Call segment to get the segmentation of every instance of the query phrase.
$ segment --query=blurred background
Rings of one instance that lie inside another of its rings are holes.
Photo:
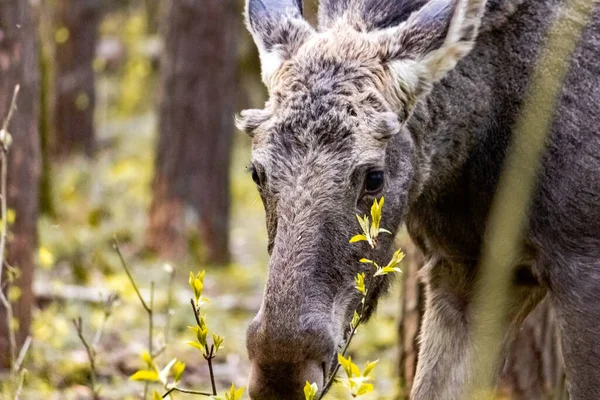
[[[260,199],[246,167],[250,160],[250,139],[233,128],[233,115],[244,108],[261,108],[266,99],[256,49],[243,25],[243,0],[6,0],[0,2],[0,122],[6,117],[15,85],[21,84],[17,110],[8,127],[13,139],[8,168],[8,250],[3,282],[16,316],[12,323],[20,346],[30,335],[32,344],[22,364],[28,371],[21,399],[89,399],[91,378],[87,353],[71,320],[81,317],[83,334],[96,344],[97,383],[101,386],[100,399],[140,399],[144,384],[128,380],[130,375],[145,365],[139,354],[148,348],[148,318],[111,245],[115,236],[144,298],[150,299],[150,287],[154,283],[154,349],[161,349],[156,361],[162,366],[174,357],[187,362],[182,386],[201,390],[210,387],[207,366],[200,353],[184,343],[193,338],[186,326],[195,324],[188,302],[192,295],[187,282],[189,272],[206,269],[205,294],[212,302],[205,308],[211,330],[225,337],[225,347],[214,362],[218,387],[245,386],[248,366],[244,342],[246,326],[260,305],[268,260],[264,214]],[[414,373],[424,295],[415,275],[422,259],[403,232],[397,240],[407,254],[403,276],[380,306],[376,317],[361,329],[349,352],[361,367],[368,360],[379,359],[375,393],[364,397],[374,399],[395,399],[406,395]],[[519,357],[509,362],[504,379],[505,393],[531,399],[554,388],[558,375],[552,320],[543,308],[517,343]],[[0,307],[0,364],[9,365],[6,311]],[[105,302],[112,292],[119,296],[105,325]],[[308,20],[315,21],[316,0],[305,3]],[[336,390],[331,398],[347,398],[346,390]],[[6,384],[10,372],[5,369],[0,378]]]

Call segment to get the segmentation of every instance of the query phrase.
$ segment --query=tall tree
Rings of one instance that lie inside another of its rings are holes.
[[[15,85],[20,84],[21,89],[17,102],[17,110],[14,114],[8,129],[12,136],[12,144],[9,155],[7,204],[10,210],[14,210],[15,220],[11,227],[8,239],[7,254],[8,263],[19,270],[19,277],[15,283],[20,289],[20,297],[14,303],[14,310],[18,323],[17,343],[22,343],[28,334],[31,320],[31,310],[34,299],[32,288],[34,269],[34,256],[37,245],[36,229],[38,206],[38,184],[40,172],[40,148],[38,127],[39,99],[37,32],[33,22],[30,2],[19,0],[5,0],[0,2],[0,120],[4,119],[9,109]],[[0,306],[0,366],[6,366],[9,360],[8,341],[8,327],[6,323],[6,310]]]
[[[499,387],[503,395],[515,400],[543,400],[551,398],[560,399],[564,388],[564,376],[556,323],[553,312],[547,301],[543,301],[526,319],[511,345],[500,379]],[[408,398],[415,374],[419,347],[418,335],[420,330],[424,309],[425,293],[423,284],[419,282],[418,271],[423,262],[423,257],[412,243],[408,242],[401,246],[406,249],[407,256],[403,272],[402,307],[402,317],[399,327],[399,346],[400,350],[399,369],[402,388],[402,398]]]
[[[167,13],[167,23],[164,58],[162,65],[162,94],[159,113],[159,138],[157,148],[156,167],[148,233],[148,245],[164,256],[180,256],[186,249],[186,240],[183,230],[183,217],[186,209],[191,207],[198,215],[200,237],[204,247],[207,261],[220,263],[228,261],[229,168],[230,151],[234,129],[232,116],[235,102],[236,70],[236,39],[239,10],[235,0],[206,0],[204,1],[175,1],[170,3]]]
[[[56,0],[55,12],[56,46],[55,53],[55,78],[54,87],[56,96],[54,106],[54,134],[53,147],[57,154],[63,156],[76,151],[84,151],[86,155],[92,156],[96,148],[96,141],[94,125],[95,95],[95,80],[93,64],[98,36],[98,31],[101,14],[102,0]]]

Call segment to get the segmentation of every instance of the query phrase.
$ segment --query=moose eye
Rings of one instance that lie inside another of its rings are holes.
[[[260,186],[261,182],[260,176],[255,166],[254,165],[250,165],[248,168],[251,174],[252,179],[256,185]]]
[[[384,171],[369,171],[365,179],[364,191],[368,194],[373,194],[379,192],[383,188],[384,182]]]

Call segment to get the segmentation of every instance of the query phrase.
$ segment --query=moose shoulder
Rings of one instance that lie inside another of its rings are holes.
[[[243,111],[237,125],[253,137],[253,175],[266,210],[271,260],[262,306],[247,332],[247,347],[252,366],[249,391],[252,399],[303,399],[302,388],[306,379],[321,387],[335,360],[336,347],[343,341],[359,298],[355,293],[353,276],[363,268],[355,261],[361,254],[347,243],[354,232],[354,213],[365,213],[374,197],[385,196],[384,222],[394,233],[403,222],[429,261],[422,274],[427,285],[427,303],[417,375],[411,397],[416,400],[461,399],[470,379],[471,363],[476,355],[471,336],[474,283],[486,222],[510,140],[550,25],[561,11],[564,2],[556,0],[321,0],[317,31],[303,19],[301,0],[247,0],[247,22],[260,53],[263,80],[270,92],[265,109]],[[525,243],[514,265],[518,275],[510,302],[512,331],[546,294],[557,312],[571,400],[594,399],[600,392],[600,11],[597,5],[575,52],[559,98],[530,213]],[[392,240],[382,241],[375,257],[388,258]]]

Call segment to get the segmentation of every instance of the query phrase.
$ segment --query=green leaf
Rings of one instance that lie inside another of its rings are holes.
[[[219,336],[213,333],[212,338],[213,336],[213,343],[215,347],[215,353],[219,351],[224,340],[224,337]]]
[[[368,377],[378,362],[380,360],[376,360],[373,362],[367,362],[362,375],[365,377]]]
[[[174,358],[162,369],[158,375],[158,379],[161,383],[166,384],[167,382],[168,376],[173,365],[177,362],[177,358]]]
[[[344,358],[343,355],[338,353],[338,361],[342,367],[345,371],[348,377],[352,377],[351,361],[351,357],[348,357],[348,359]]]
[[[387,267],[379,268],[377,271],[373,276],[375,277],[380,276],[386,275],[390,273],[401,272],[402,272],[400,268],[396,267],[392,267],[386,266]]]
[[[405,255],[399,248],[394,254],[391,260],[386,266],[382,268],[378,268],[378,271],[373,276],[378,276],[385,275],[391,273],[398,272],[402,272],[400,268],[396,266],[404,259]]]
[[[306,383],[304,387],[304,390],[305,400],[315,400],[315,398],[318,392],[318,387],[315,382],[311,384],[307,380]]]
[[[373,384],[369,383],[362,383],[356,392],[356,396],[360,396],[371,392],[374,390]]]
[[[365,235],[359,234],[357,234],[351,238],[349,242],[352,243],[358,242],[361,241],[368,241],[368,239]]]
[[[356,277],[355,278],[355,287],[359,292],[363,294],[363,296],[366,295],[366,290],[364,278],[365,278],[365,274],[363,273],[358,273]]]
[[[360,322],[360,317],[356,310],[355,309],[354,314],[351,322],[351,326],[353,329],[357,327]]]
[[[130,377],[130,379],[136,381],[157,382],[159,381],[159,375],[157,371],[155,370],[139,370]]]
[[[192,341],[187,341],[186,343],[191,346],[198,349],[202,352],[202,354],[206,356],[206,348],[200,344],[196,342]]]
[[[162,400],[162,397],[160,393],[155,390],[153,392],[153,400]]]
[[[173,369],[173,373],[175,382],[179,382],[181,380],[186,364],[180,361],[178,361],[174,364]]]
[[[154,363],[152,358],[148,351],[143,351],[141,354],[141,359],[149,366],[153,366]]]
[[[235,386],[232,382],[232,384],[229,390],[225,395],[225,399],[228,400],[241,400],[243,395],[244,389],[245,388],[240,388],[236,390]]]

